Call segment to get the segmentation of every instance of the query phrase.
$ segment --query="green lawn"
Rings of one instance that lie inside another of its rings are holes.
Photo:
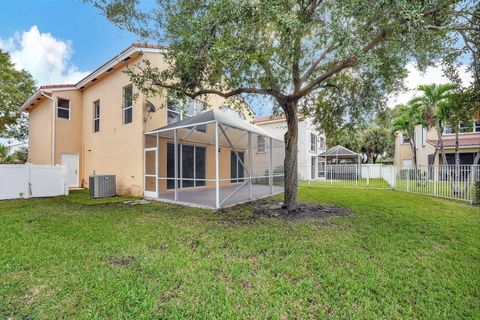
[[[300,181],[300,185],[303,186],[335,187],[346,187],[344,188],[353,187],[372,188],[389,189],[390,185],[384,179],[380,178],[373,178],[371,179],[361,178],[354,180],[323,180],[319,179],[315,180],[304,180]]]
[[[65,198],[0,201],[0,319],[74,319],[137,319],[141,318],[170,319],[192,318],[207,319],[267,319],[350,318],[359,319],[384,318],[463,319],[480,317],[480,209],[448,200],[387,190],[314,188],[302,187],[299,195],[302,201],[331,203],[352,209],[356,214],[350,217],[294,222],[280,221],[266,218],[255,220],[249,218],[252,205],[220,212],[155,203],[135,206],[119,203],[95,204],[85,200],[85,192],[76,192]]]

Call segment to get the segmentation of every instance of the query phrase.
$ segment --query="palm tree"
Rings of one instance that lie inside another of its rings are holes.
[[[401,105],[397,107],[397,117],[393,120],[392,126],[393,132],[400,132],[404,135],[409,139],[413,157],[413,163],[416,168],[417,164],[417,156],[415,130],[415,126],[420,124],[424,125],[425,123],[422,118],[419,104],[410,101],[408,105]]]
[[[439,148],[442,156],[442,161],[444,165],[448,164],[444,150],[443,137],[442,139],[443,129],[443,124],[446,119],[446,114],[448,104],[448,100],[452,90],[456,89],[456,85],[452,84],[442,84],[440,85],[433,84],[429,85],[420,85],[417,89],[423,93],[423,95],[412,100],[412,102],[419,105],[426,121],[430,127],[435,127],[437,133],[438,139],[436,150]]]

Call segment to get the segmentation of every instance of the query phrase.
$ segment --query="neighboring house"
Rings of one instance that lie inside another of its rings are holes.
[[[325,151],[326,145],[326,140],[325,136],[314,123],[312,117],[304,117],[299,120],[298,129],[298,178],[302,180],[307,180],[319,178],[324,175],[319,175],[319,168],[325,168],[325,159],[318,156]],[[257,117],[254,123],[262,128],[266,131],[280,137],[283,137],[287,130],[287,124],[284,116],[267,116],[263,117]]]
[[[444,164],[441,154],[439,149],[434,160],[435,147],[438,142],[438,136],[434,128],[428,130],[420,125],[415,128],[415,147],[417,151],[417,165]],[[480,121],[475,121],[471,127],[460,125],[459,142],[460,163],[467,165],[472,164],[476,155],[480,150]],[[412,149],[410,145],[410,140],[400,132],[396,132],[394,163],[397,166],[407,167],[413,165],[413,156]],[[448,164],[455,164],[455,134],[451,127],[446,125],[442,136]]]
[[[192,100],[185,104],[170,98],[166,91],[162,96],[147,98],[131,84],[129,77],[125,72],[127,64],[131,66],[140,63],[147,59],[153,66],[161,69],[167,67],[162,52],[165,48],[158,46],[134,44],[77,83],[73,84],[52,85],[42,86],[22,105],[21,110],[29,113],[29,153],[28,162],[35,164],[45,164],[52,165],[63,164],[67,165],[67,180],[69,187],[88,187],[88,176],[94,174],[116,174],[117,194],[144,195],[144,164],[145,132],[168,125],[189,116],[193,116],[209,108],[219,109],[235,118],[252,121],[253,113],[246,104],[241,113],[224,106],[224,99],[214,96],[202,101]],[[159,153],[159,161],[166,163],[166,153]],[[219,159],[223,163],[230,165],[230,157]]]

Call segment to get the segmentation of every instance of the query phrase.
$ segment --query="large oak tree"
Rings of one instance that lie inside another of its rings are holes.
[[[8,53],[0,50],[0,137],[9,138],[14,138],[18,140],[25,140],[28,134],[28,128],[27,117],[20,112],[19,108],[22,104],[35,90],[35,84],[31,75],[26,70],[17,70],[12,62]]]
[[[297,149],[299,108],[322,90],[342,90],[335,83],[339,76],[348,71],[362,79],[367,79],[385,87],[395,84],[404,74],[403,69],[406,63],[414,59],[424,66],[434,62],[447,52],[458,49],[454,31],[459,30],[466,34],[478,26],[471,24],[474,2],[446,0],[426,1],[398,0],[255,0],[158,0],[153,8],[144,6],[133,0],[93,0],[94,4],[101,9],[109,20],[121,27],[137,33],[141,38],[169,46],[164,55],[170,66],[170,70],[159,70],[147,64],[131,73],[132,82],[147,92],[168,88],[181,92],[193,98],[208,94],[214,94],[227,98],[243,95],[260,95],[272,97],[286,115],[288,130],[285,136],[285,205],[289,211],[296,209],[297,179]]]

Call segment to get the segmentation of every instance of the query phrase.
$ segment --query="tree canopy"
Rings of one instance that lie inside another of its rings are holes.
[[[147,62],[129,73],[135,85],[147,93],[158,93],[165,88],[176,90],[193,98],[205,94],[215,94],[226,98],[248,94],[271,96],[286,115],[288,130],[285,136],[285,204],[289,210],[295,208],[297,171],[298,106],[307,106],[323,90],[341,90],[342,77],[348,72],[351,76],[370,83],[370,87],[388,91],[398,86],[405,73],[404,66],[414,58],[423,67],[434,63],[452,51],[458,51],[458,30],[468,34],[479,29],[472,18],[478,5],[474,2],[448,0],[426,1],[400,0],[396,1],[360,0],[333,1],[319,0],[279,0],[275,1],[225,0],[158,0],[154,8],[146,10],[136,0],[93,0],[110,21],[137,34],[145,39],[169,46],[164,54],[170,68],[161,71]],[[454,63],[460,56],[450,55],[450,62]]]
[[[18,140],[23,140],[27,137],[28,131],[27,117],[19,112],[19,108],[26,99],[32,94],[35,89],[35,84],[30,74],[24,70],[19,71],[14,68],[14,64],[11,62],[9,54],[0,49],[0,137],[14,138]]]

